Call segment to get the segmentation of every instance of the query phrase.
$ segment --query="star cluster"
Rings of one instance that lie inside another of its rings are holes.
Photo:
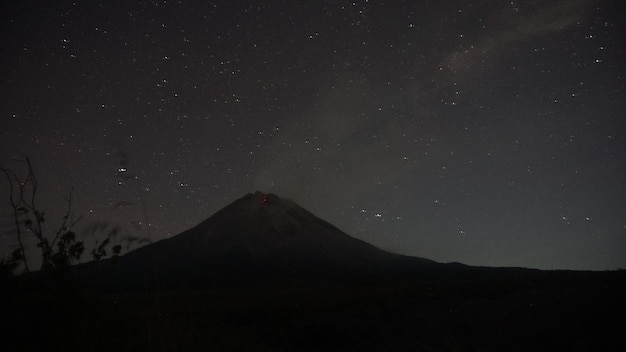
[[[581,269],[612,269],[626,266],[626,193],[624,71],[623,3],[616,1],[465,1],[441,2],[319,1],[300,2],[204,1],[49,2],[25,1],[12,4],[1,15],[0,164],[19,169],[12,159],[29,154],[38,175],[41,200],[53,219],[61,214],[68,190],[75,188],[74,210],[84,216],[83,223],[110,221],[127,231],[159,241],[193,226],[243,194],[257,189],[290,198],[352,235],[394,252],[477,265]],[[3,253],[13,245],[6,207],[2,208]]]

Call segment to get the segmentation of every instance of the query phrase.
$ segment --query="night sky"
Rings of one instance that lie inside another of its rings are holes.
[[[348,233],[387,250],[441,261],[490,266],[520,266],[545,269],[613,269],[626,267],[626,85],[625,6],[622,1],[360,1],[15,1],[3,7],[0,16],[0,165],[24,172],[22,165],[12,159],[30,155],[39,181],[39,203],[51,225],[60,223],[70,189],[74,188],[74,213],[83,216],[77,230],[101,220],[121,227],[124,232],[160,240],[187,230],[246,193],[261,190],[289,198]],[[0,188],[3,255],[14,247],[5,179]]]

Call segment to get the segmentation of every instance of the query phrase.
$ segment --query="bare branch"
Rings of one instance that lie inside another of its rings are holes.
[[[22,228],[19,219],[19,215],[22,201],[23,199],[23,190],[24,186],[15,173],[10,170],[3,167],[0,168],[5,175],[9,185],[9,200],[13,213],[13,220],[15,228],[17,240],[18,241],[20,256],[24,264],[24,272],[29,272],[28,261],[25,254],[25,247],[22,238]],[[15,194],[14,181],[17,181],[18,189],[18,200],[15,199]]]
[[[67,200],[68,205],[65,213],[63,217],[63,221],[62,223],[56,232],[54,238],[51,243],[51,247],[55,244],[61,234],[70,230],[76,222],[70,224],[70,227],[66,226],[69,220],[70,222],[71,220],[70,218],[72,214],[72,197],[74,189],[73,186],[69,193]]]

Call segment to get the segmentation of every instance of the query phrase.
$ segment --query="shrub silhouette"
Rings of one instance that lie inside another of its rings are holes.
[[[62,273],[68,270],[70,266],[79,262],[85,250],[84,240],[78,240],[76,233],[72,230],[82,217],[74,218],[72,208],[72,200],[73,188],[66,199],[67,207],[59,227],[51,236],[45,234],[47,228],[43,225],[46,221],[45,212],[39,208],[37,201],[38,191],[38,183],[29,156],[14,160],[25,165],[25,176],[21,177],[11,169],[0,167],[8,182],[9,190],[9,200],[14,230],[18,246],[8,258],[0,260],[0,274],[3,278],[10,277],[22,266],[24,274],[32,269],[27,257],[24,242],[26,235],[34,236],[36,245],[39,251],[42,262],[40,270],[45,271],[54,271]],[[111,238],[117,234],[118,228],[108,232],[105,239],[90,252],[94,261],[102,259],[108,255],[107,248],[111,242]],[[123,248],[120,244],[116,244],[110,249],[113,256],[118,256]]]

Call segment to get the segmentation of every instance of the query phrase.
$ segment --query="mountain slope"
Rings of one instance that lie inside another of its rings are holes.
[[[149,275],[159,286],[180,285],[204,285],[223,280],[238,281],[280,276],[300,277],[309,276],[365,275],[398,267],[437,265],[430,260],[396,255],[382,250],[348,235],[329,223],[317,217],[294,202],[271,194],[257,192],[238,199],[195,227],[176,236],[141,248],[117,259],[115,264],[117,277],[125,277],[130,281],[136,281],[142,276]]]

